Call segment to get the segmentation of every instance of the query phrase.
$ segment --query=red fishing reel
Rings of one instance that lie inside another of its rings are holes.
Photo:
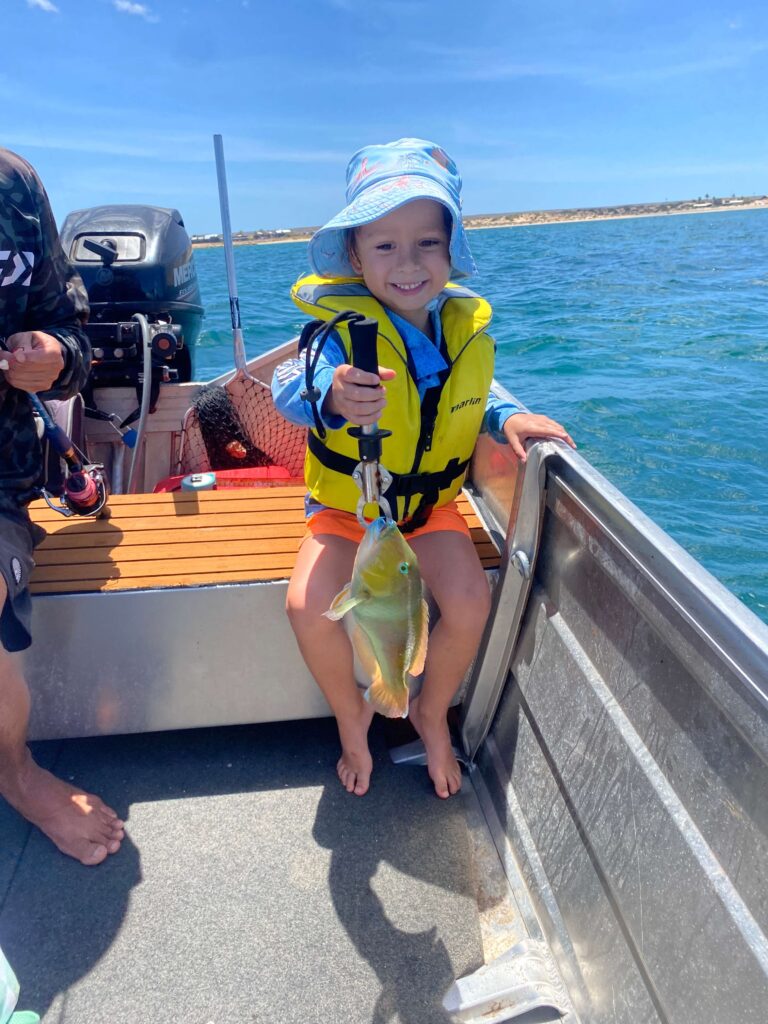
[[[87,464],[67,475],[59,504],[53,500],[53,496],[43,489],[42,495],[51,509],[67,517],[78,516],[100,516],[106,505],[109,494],[107,477],[103,466],[98,464]]]

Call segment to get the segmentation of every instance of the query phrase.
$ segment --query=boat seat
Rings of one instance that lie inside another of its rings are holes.
[[[110,497],[108,515],[102,519],[64,518],[41,500],[30,505],[31,518],[49,532],[35,554],[36,566],[29,586],[33,594],[47,594],[151,589],[286,579],[291,575],[300,539],[304,532],[304,484],[289,484],[215,491],[120,495]],[[496,568],[500,555],[465,494],[461,493],[458,504],[470,528],[480,558],[485,568]]]

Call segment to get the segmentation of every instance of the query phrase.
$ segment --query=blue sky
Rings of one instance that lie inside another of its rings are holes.
[[[416,135],[440,142],[455,158],[464,176],[464,212],[485,213],[768,192],[768,7],[763,0],[665,0],[589,0],[578,5],[571,0],[313,0],[146,0],[1,0],[4,53],[0,71],[0,143],[26,156],[43,176],[59,223],[70,209],[118,201],[178,207],[192,233],[220,230],[212,134],[224,135],[233,230],[317,225],[343,205],[344,170],[350,154],[363,145]]]

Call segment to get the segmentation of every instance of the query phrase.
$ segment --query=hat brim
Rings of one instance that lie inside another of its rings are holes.
[[[313,235],[308,245],[308,254],[311,267],[315,274],[324,277],[357,276],[349,260],[348,243],[348,230],[372,222],[417,199],[435,199],[449,210],[452,220],[450,251],[452,279],[471,277],[477,270],[470,251],[459,209],[449,192],[431,178],[409,173],[381,181],[365,190]]]

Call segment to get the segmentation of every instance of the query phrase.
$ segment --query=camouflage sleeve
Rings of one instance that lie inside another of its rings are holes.
[[[68,398],[77,393],[86,383],[91,360],[90,347],[83,326],[88,317],[89,310],[87,294],[81,278],[72,267],[62,248],[50,204],[42,183],[33,168],[27,164],[29,195],[35,210],[31,211],[30,228],[37,236],[31,243],[37,254],[30,288],[25,329],[43,331],[57,338],[62,346],[65,363],[59,378],[43,397],[50,399]]]

